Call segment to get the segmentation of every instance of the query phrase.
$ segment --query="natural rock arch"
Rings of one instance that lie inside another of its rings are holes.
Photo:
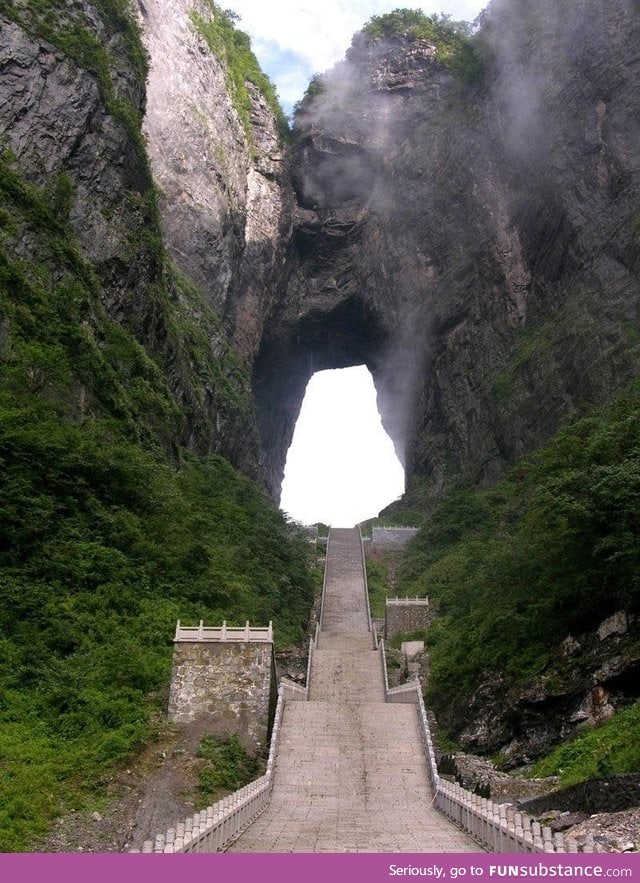
[[[273,324],[264,337],[254,368],[252,384],[257,407],[265,470],[269,487],[275,498],[279,497],[285,462],[308,382],[316,371],[365,365],[373,376],[383,425],[391,438],[401,463],[406,441],[401,426],[394,416],[393,401],[384,369],[390,338],[381,316],[356,297],[350,297],[327,310],[314,309],[291,324],[281,323]]]

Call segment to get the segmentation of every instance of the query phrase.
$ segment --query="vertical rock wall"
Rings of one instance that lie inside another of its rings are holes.
[[[640,102],[639,18],[634,0],[571,0],[518,0],[492,3],[479,32],[479,74],[469,78],[442,56],[447,47],[398,32],[387,38],[358,36],[344,62],[328,73],[297,117],[291,167],[297,202],[288,286],[265,327],[256,382],[270,482],[277,486],[307,378],[314,369],[366,363],[374,375],[382,419],[407,470],[408,494],[421,503],[460,481],[492,484],[516,458],[546,441],[566,415],[582,405],[603,401],[637,374],[639,366],[640,278],[638,225]]]
[[[140,0],[139,5],[144,42],[149,54],[150,64],[144,125],[154,177],[159,188],[163,231],[172,260],[198,287],[206,299],[224,321],[226,329],[249,364],[258,347],[264,321],[282,268],[290,210],[290,187],[285,175],[283,148],[274,115],[258,88],[247,82],[252,105],[249,132],[234,106],[225,57],[215,54],[194,22],[193,13],[209,23],[215,14],[205,0]]]
[[[275,665],[272,644],[267,643],[181,642],[175,644],[168,713],[170,720],[178,723],[207,722],[216,735],[237,735],[248,750],[257,751],[266,747],[276,691]]]

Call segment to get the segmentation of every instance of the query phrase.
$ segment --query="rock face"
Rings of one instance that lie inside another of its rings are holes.
[[[144,312],[140,299],[145,279],[157,277],[159,270],[150,251],[134,250],[131,241],[143,224],[149,220],[143,197],[150,183],[144,160],[123,123],[107,108],[99,79],[93,72],[82,67],[51,43],[33,36],[28,25],[3,19],[0,46],[0,69],[4,99],[0,127],[6,145],[15,153],[23,174],[33,183],[44,187],[62,173],[69,176],[75,195],[70,209],[72,223],[85,253],[95,266],[104,282],[106,308],[115,317],[138,315]],[[144,105],[144,72],[134,66],[121,45],[120,37],[92,6],[87,5],[79,16],[86,31],[102,41],[112,54],[119,98],[140,113]]]
[[[442,47],[398,34],[386,40],[357,37],[346,61],[324,77],[322,90],[306,101],[297,119],[291,172],[297,200],[287,288],[267,322],[253,379],[270,482],[276,492],[305,384],[314,369],[366,363],[374,374],[382,419],[406,465],[410,497],[417,485],[436,495],[461,477],[488,484],[502,474],[506,465],[547,438],[566,414],[582,403],[602,400],[637,372],[636,331],[639,303],[639,244],[637,227],[639,80],[637,4],[627,0],[609,3],[518,0],[492,3],[481,29],[484,76],[471,83],[442,59]]]
[[[450,704],[446,724],[455,728],[465,749],[491,754],[500,752],[507,768],[519,767],[545,754],[560,741],[577,735],[587,727],[603,723],[613,715],[616,709],[637,699],[640,669],[640,652],[634,636],[639,624],[622,612],[604,620],[596,631],[575,637],[569,635],[563,642],[558,655],[541,674],[524,685],[507,687],[500,676],[495,676],[479,686],[471,696],[462,701],[454,698]],[[623,623],[629,628],[629,633],[620,631]],[[615,631],[610,630],[614,621],[619,625]]]
[[[284,174],[284,152],[274,117],[259,89],[248,83],[251,100],[250,132],[246,131],[231,98],[226,61],[212,52],[194,20],[194,13],[207,23],[215,17],[207,0],[140,0],[139,5],[144,41],[150,56],[145,128],[153,173],[160,190],[162,225],[170,255],[181,270],[199,287],[208,302],[223,319],[242,356],[250,361],[258,346],[264,319],[277,285],[290,219],[291,189]]]
[[[172,339],[149,288],[167,281],[166,262],[140,238],[155,222],[145,155],[112,105],[100,77],[15,20],[3,27],[2,73],[8,96],[2,129],[31,180],[42,185],[63,171],[74,184],[71,218],[85,252],[101,276],[106,310],[167,364],[172,393],[188,415],[179,442],[200,451],[219,450],[252,475],[263,472],[275,498],[306,384],[313,371],[365,363],[374,375],[381,415],[407,471],[408,495],[436,496],[460,478],[491,483],[513,459],[547,439],[565,415],[583,403],[603,400],[637,370],[638,271],[640,247],[637,229],[638,148],[638,18],[631,0],[573,0],[570,16],[557,0],[493,2],[481,27],[482,76],[470,77],[451,64],[439,43],[398,33],[385,39],[362,35],[298,115],[288,160],[266,101],[252,84],[249,130],[234,106],[224,60],[212,52],[193,15],[206,22],[215,14],[206,0],[141,0],[137,8],[150,64],[145,92],[143,67],[133,62],[121,29],[87,2],[76,9],[84,27],[107,47],[114,61],[109,90],[142,113],[167,252],[174,266],[195,285],[202,306],[195,306],[168,281],[177,309],[203,327],[213,365],[233,347],[241,362],[223,372],[246,401],[240,416]],[[261,454],[249,410],[242,364],[250,374],[259,427]],[[201,322],[204,308],[221,319]]]
[[[148,87],[144,61],[123,21],[86,2],[68,7],[56,33],[29,1],[20,0],[3,21],[0,66],[3,83],[2,131],[29,181],[49,187],[61,173],[71,181],[70,218],[85,255],[100,275],[104,309],[164,365],[174,399],[186,413],[177,441],[199,452],[218,451],[255,476],[259,459],[275,497],[307,380],[315,370],[365,363],[374,375],[382,418],[407,469],[409,494],[438,495],[460,478],[490,483],[517,457],[545,440],[566,414],[582,404],[605,399],[637,371],[640,244],[636,215],[640,160],[637,4],[631,0],[572,0],[570,8],[556,0],[495,0],[484,17],[479,39],[482,75],[452,64],[442,43],[396,33],[386,38],[363,34],[298,114],[290,157],[286,158],[272,114],[259,90],[250,84],[249,128],[236,111],[224,59],[212,52],[193,15],[206,22],[216,14],[205,0],[141,0],[137,7],[149,56]],[[167,252],[198,292],[196,303],[185,294],[159,245],[155,204],[143,144],[123,106],[142,114]],[[55,35],[75,25],[107,51],[108,71],[82,58]],[[175,334],[171,311],[200,326],[208,344],[206,369]],[[251,373],[262,451],[258,448],[243,370]],[[226,362],[216,385],[212,365]],[[169,300],[160,308],[155,293],[161,289]],[[229,363],[230,345],[241,360]]]
[[[132,19],[117,9],[87,2],[70,5],[49,19],[43,6],[24,0],[1,8],[0,73],[3,95],[0,129],[20,177],[57,199],[67,214],[82,260],[87,260],[100,282],[99,307],[85,320],[97,339],[104,337],[106,324],[114,322],[141,345],[160,370],[159,378],[173,414],[154,421],[163,446],[171,454],[182,446],[199,454],[220,453],[252,477],[261,478],[259,445],[250,400],[249,375],[241,360],[255,351],[283,250],[281,228],[287,227],[287,187],[282,184],[283,155],[274,117],[258,90],[252,87],[251,145],[230,99],[225,66],[212,53],[190,19],[187,2],[147,2],[138,6],[149,54],[147,60]],[[9,250],[37,266],[48,261],[37,227],[8,241]],[[97,397],[83,389],[75,410],[102,413]],[[211,8],[205,2],[195,10],[211,18]],[[146,146],[139,128],[144,115]]]

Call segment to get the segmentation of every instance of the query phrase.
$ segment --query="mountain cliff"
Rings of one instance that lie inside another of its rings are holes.
[[[262,420],[272,483],[277,485],[300,389],[281,375],[303,376],[318,368],[366,362],[375,379],[381,416],[407,469],[407,494],[395,511],[406,518],[429,518],[401,573],[399,590],[429,595],[441,611],[433,635],[432,700],[443,724],[469,748],[505,753],[512,764],[523,763],[636,698],[638,628],[636,482],[639,430],[636,393],[628,390],[638,371],[639,249],[638,4],[627,0],[612,3],[497,0],[483,13],[477,34],[449,22],[404,10],[374,19],[354,40],[344,62],[314,82],[297,113],[291,172],[297,199],[291,279],[266,329],[259,358],[260,382],[268,386]],[[616,615],[625,628],[599,638],[602,622]],[[591,418],[556,433],[568,420],[601,403]],[[619,391],[622,395],[610,412],[604,405]],[[516,463],[514,476],[496,485]],[[521,460],[536,449],[539,458]]]
[[[640,18],[638,0],[493,0],[476,29],[406,10],[375,18],[355,37],[344,61],[312,82],[288,133],[274,93],[231,15],[209,0],[0,0],[0,198],[0,414],[3,679],[0,705],[13,802],[31,787],[33,768],[12,749],[23,742],[49,800],[15,827],[8,808],[6,849],[21,848],[55,815],[63,786],[75,774],[95,779],[149,736],[149,711],[165,679],[174,618],[273,618],[287,641],[299,638],[312,600],[303,546],[264,496],[279,496],[284,463],[308,379],[317,370],[366,363],[375,378],[381,416],[408,474],[402,517],[426,521],[400,575],[403,585],[435,597],[442,611],[433,638],[433,700],[448,730],[484,752],[508,748],[513,763],[545,750],[583,719],[595,720],[634,698],[637,667],[637,393],[628,389],[639,371]],[[604,620],[619,624],[599,637]]]
[[[505,466],[549,437],[565,415],[584,403],[603,401],[637,371],[638,271],[637,195],[638,189],[637,4],[573,2],[569,16],[554,2],[518,2],[492,3],[473,41],[448,26],[410,14],[384,17],[356,38],[344,62],[318,80],[297,114],[291,174],[297,197],[291,282],[264,333],[259,383],[268,383],[269,367],[275,362],[278,376],[334,365],[366,361],[375,376],[382,419],[406,465],[409,498],[417,488],[436,496],[462,479],[488,484],[504,473]],[[269,408],[263,439],[277,484],[296,409],[287,392],[280,410]],[[278,379],[265,398],[279,402]]]

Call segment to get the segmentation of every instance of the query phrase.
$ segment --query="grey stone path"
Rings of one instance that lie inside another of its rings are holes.
[[[479,847],[430,806],[431,796],[415,705],[386,704],[380,661],[369,634],[359,536],[356,530],[331,530],[327,554],[327,576],[319,645],[313,659],[309,702],[289,702],[285,709],[271,805],[230,848],[229,852],[476,852]]]

